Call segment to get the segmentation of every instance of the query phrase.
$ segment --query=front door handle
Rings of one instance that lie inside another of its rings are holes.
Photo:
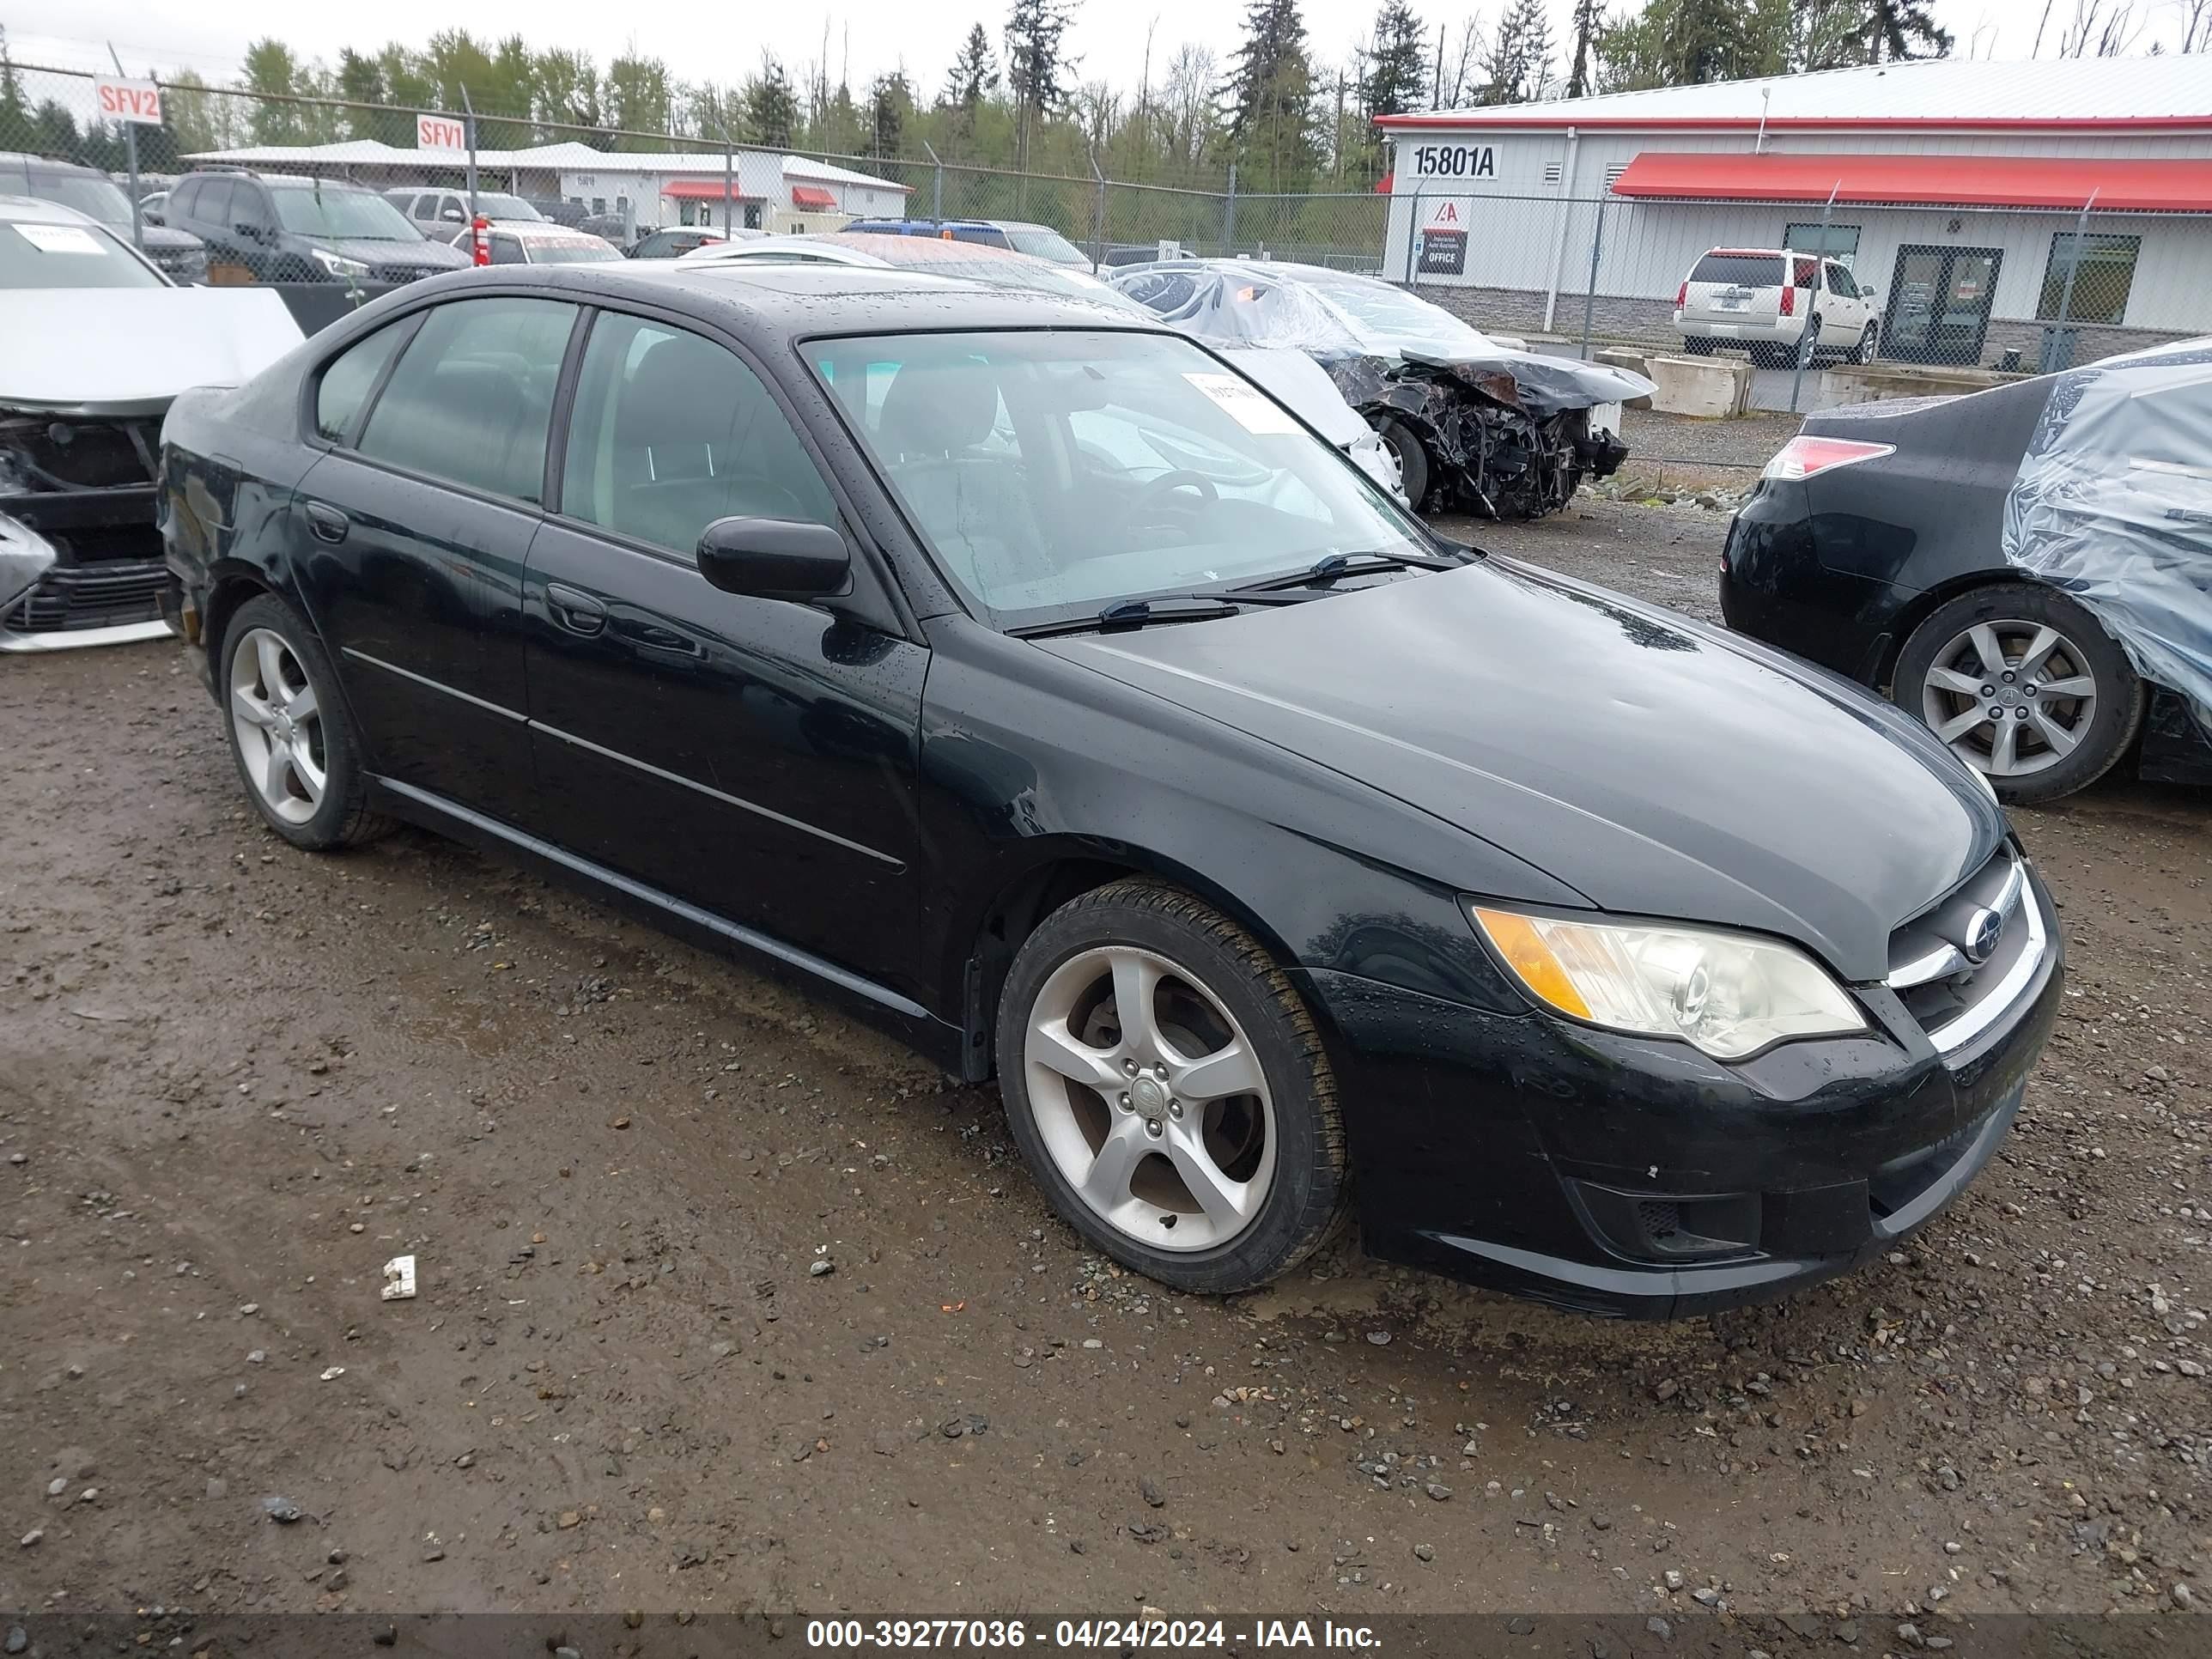
[[[604,630],[608,617],[605,604],[590,594],[560,583],[549,583],[544,592],[547,608],[556,624],[568,631],[585,636],[597,635]]]
[[[332,544],[342,544],[349,532],[349,520],[343,511],[319,502],[308,501],[304,507],[311,532],[317,539]]]

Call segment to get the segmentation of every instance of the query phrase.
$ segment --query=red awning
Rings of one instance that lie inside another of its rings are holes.
[[[1823,202],[1833,189],[1838,202],[1991,206],[2079,210],[2094,197],[2098,210],[2212,211],[2212,165],[2203,160],[2096,159],[1990,155],[1672,153],[1645,152],[1635,157],[1612,188],[1616,195],[1645,198]]]
[[[687,200],[721,200],[725,198],[726,185],[722,179],[678,179],[663,185],[661,195],[668,198]],[[744,200],[746,195],[733,177],[726,185],[731,200]]]
[[[1388,195],[1392,194],[1395,187],[1395,171],[1384,173],[1374,187],[1376,193]]]
[[[793,185],[791,192],[793,205],[797,208],[820,209],[836,209],[837,205],[836,198],[829,190],[818,186]]]

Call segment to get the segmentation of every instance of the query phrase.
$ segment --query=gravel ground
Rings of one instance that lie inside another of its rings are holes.
[[[146,646],[0,665],[0,1604],[28,1611],[796,1608],[1607,1612],[1665,1620],[1728,1607],[1774,1652],[1933,1644],[1999,1612],[2201,1611],[2212,1595],[2212,1351],[2209,835],[2203,798],[2122,783],[2017,820],[2060,899],[2072,957],[2066,1012],[2009,1144],[1958,1206],[1884,1262],[1778,1305],[1667,1327],[1619,1327],[1549,1312],[1367,1261],[1349,1240],[1278,1288],[1226,1302],[1176,1297],[1107,1266],[1048,1215],[1021,1170],[990,1093],[957,1087],[834,1013],[499,863],[413,832],[338,859],[295,854],[248,817],[207,698],[171,648]],[[1709,617],[1720,515],[1597,501],[1534,526],[1477,528],[1498,547]],[[404,1251],[420,1264],[416,1300],[380,1301],[380,1264]]]

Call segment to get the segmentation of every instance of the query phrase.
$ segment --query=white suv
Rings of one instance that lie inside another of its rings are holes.
[[[1881,331],[1874,290],[1860,288],[1850,270],[1836,260],[1787,249],[1716,248],[1703,255],[1678,289],[1674,319],[1688,353],[1708,354],[1718,344],[1744,344],[1756,364],[1782,366],[1801,357],[1808,366],[1819,352],[1833,352],[1851,363],[1865,363],[1874,356]]]

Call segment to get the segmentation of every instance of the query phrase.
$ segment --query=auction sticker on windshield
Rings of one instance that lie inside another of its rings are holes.
[[[81,227],[25,223],[18,223],[14,227],[23,238],[45,252],[99,255],[104,251],[89,231]]]
[[[1295,432],[1298,426],[1288,412],[1254,386],[1231,374],[1218,373],[1185,373],[1184,379],[1224,410],[1249,432],[1262,435]]]

